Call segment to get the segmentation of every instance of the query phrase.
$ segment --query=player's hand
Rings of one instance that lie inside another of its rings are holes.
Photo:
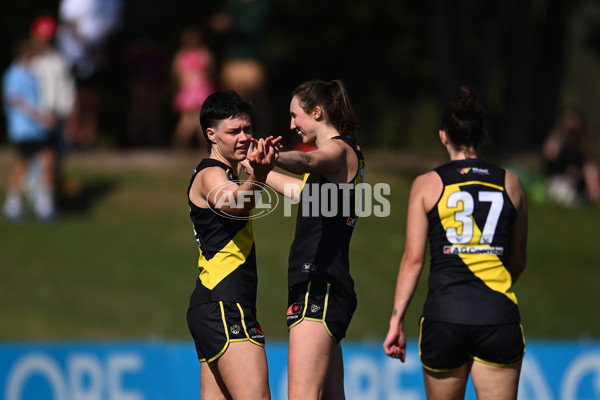
[[[247,155],[247,159],[254,175],[259,180],[265,180],[269,172],[274,168],[276,160],[277,160],[279,151],[273,144],[272,139],[268,139],[266,140],[261,138],[260,140],[251,139],[251,144]]]
[[[278,143],[282,140],[281,136],[275,139],[271,135],[265,139],[264,144],[265,161],[270,165],[274,166],[277,161],[279,157],[279,151],[282,146]]]
[[[406,339],[403,331],[397,324],[393,324],[390,328],[386,337],[383,344],[383,348],[386,354],[391,357],[400,359],[403,363],[405,361],[406,353]]]
[[[239,163],[242,167],[245,173],[249,175],[251,175],[253,171],[253,170],[247,157],[246,159],[242,161]]]
[[[283,147],[284,146],[280,143],[282,139],[282,136],[278,136],[277,138],[272,137],[274,136],[270,136],[265,139],[266,140],[270,140],[270,143],[274,146],[280,151]]]
[[[252,138],[249,150],[247,154],[247,158],[253,168],[262,165],[273,167],[275,164],[279,156],[279,149],[282,147],[279,143],[281,137],[275,139],[271,136],[265,139],[256,139]]]

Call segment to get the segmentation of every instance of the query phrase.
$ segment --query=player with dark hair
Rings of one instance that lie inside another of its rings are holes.
[[[445,106],[439,138],[450,156],[450,162],[416,178],[412,186],[409,199],[405,250],[399,268],[393,312],[388,333],[383,345],[386,354],[404,361],[406,354],[406,340],[403,330],[405,314],[423,267],[428,238],[430,243],[431,259],[428,293],[420,322],[420,337],[419,344],[426,392],[428,399],[463,399],[470,373],[478,399],[516,399],[521,366],[525,345],[517,302],[513,286],[526,266],[527,208],[525,196],[518,177],[513,173],[477,158],[477,149],[486,140],[485,113],[474,94],[464,86],[458,90]]]
[[[304,174],[304,180],[270,171],[266,183],[286,196],[299,200],[295,237],[290,250],[288,276],[289,289],[287,319],[289,331],[288,382],[288,399],[344,399],[342,351],[340,341],[344,338],[357,304],[353,281],[349,268],[349,245],[356,220],[355,185],[362,182],[364,174],[364,158],[354,137],[358,124],[345,88],[340,80],[328,81],[307,81],[293,90],[290,108],[291,121],[290,128],[300,136],[304,144],[315,144],[317,149],[310,152],[292,151],[280,153],[277,166],[295,174]]]
[[[264,335],[256,319],[257,274],[255,249],[250,212],[254,208],[256,199],[255,192],[260,191],[268,173],[275,165],[278,149],[270,140],[257,142],[257,148],[250,149],[252,135],[251,106],[234,91],[222,91],[211,94],[205,101],[199,116],[210,156],[202,160],[193,173],[188,190],[188,201],[196,239],[200,253],[198,264],[200,272],[190,299],[187,320],[201,364],[201,396],[203,400],[232,398],[237,399],[270,399],[267,362],[264,346]],[[252,164],[253,172],[244,183],[238,181],[239,163],[246,158],[249,151],[253,153]]]

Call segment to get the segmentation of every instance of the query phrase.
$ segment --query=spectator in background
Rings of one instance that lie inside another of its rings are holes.
[[[128,23],[123,26],[123,34],[127,42],[124,51],[124,59],[127,73],[126,77],[129,95],[127,106],[126,128],[124,143],[128,148],[151,147],[157,147],[165,145],[165,106],[168,100],[166,89],[169,77],[169,67],[171,60],[171,55],[165,43],[167,35],[167,18],[171,6],[168,2],[139,0],[128,0],[125,17]]]
[[[189,145],[194,136],[202,149],[205,145],[199,121],[199,113],[206,98],[214,92],[213,75],[213,56],[209,49],[204,45],[200,31],[194,27],[187,27],[181,34],[180,42],[181,46],[174,57],[172,69],[178,85],[178,89],[173,101],[173,107],[179,114],[179,119],[174,132],[173,143],[175,147],[184,147]]]
[[[52,16],[44,15],[34,19],[31,28],[31,36],[33,43],[36,47],[36,55],[33,59],[31,68],[37,80],[39,92],[40,106],[45,112],[51,114],[54,118],[55,124],[50,128],[49,135],[56,157],[54,178],[60,180],[60,162],[65,151],[65,141],[63,129],[65,121],[72,111],[75,97],[75,82],[68,62],[54,47],[54,41],[57,25],[56,21]]]
[[[222,10],[211,17],[210,25],[213,31],[223,36],[224,48],[220,70],[220,84],[223,89],[231,89],[237,92],[252,103],[255,111],[255,131],[270,132],[270,110],[266,90],[266,73],[263,61],[263,48],[265,28],[268,24],[270,14],[271,0],[224,0]]]
[[[128,78],[129,86],[129,109],[127,119],[126,144],[130,148],[144,146],[156,147],[163,144],[163,89],[168,73],[168,56],[166,51],[158,44],[148,39],[140,38],[129,46],[124,56],[129,74]]]
[[[123,6],[120,0],[62,0],[59,9],[60,22],[57,34],[58,47],[72,65],[76,81],[76,99],[74,109],[67,122],[66,133],[68,144],[88,148],[95,144],[97,134],[98,118],[101,96],[101,89],[108,62],[106,51],[107,42],[111,35],[115,33],[120,26]]]
[[[35,45],[30,39],[18,43],[16,47],[16,58],[3,75],[3,94],[7,125],[8,141],[15,146],[17,151],[17,159],[10,172],[8,190],[3,210],[6,218],[12,221],[20,221],[26,216],[22,198],[23,192],[23,181],[33,159],[39,156],[42,168],[42,179],[39,184],[29,195],[35,214],[41,221],[48,222],[53,220],[54,216],[53,188],[54,178],[54,156],[53,149],[49,141],[49,129],[56,124],[53,116],[41,109],[37,80],[31,69],[32,61],[35,55]]]
[[[553,129],[543,144],[542,153],[548,184],[548,194],[552,202],[566,206],[574,206],[582,203],[600,201],[600,179],[597,165],[592,155],[591,147],[587,133],[585,117],[582,112],[574,108],[567,108],[558,118]]]

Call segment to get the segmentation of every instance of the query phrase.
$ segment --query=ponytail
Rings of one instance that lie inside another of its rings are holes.
[[[345,136],[354,134],[359,128],[358,122],[354,112],[348,95],[344,85],[340,80],[334,80],[330,82],[325,82],[317,80],[312,80],[304,83],[295,88],[292,92],[292,96],[296,96],[302,109],[308,113],[318,106],[322,108],[324,117],[340,134]]]
[[[485,141],[487,134],[485,116],[485,112],[474,93],[466,87],[460,87],[448,101],[445,106],[442,121],[442,128],[446,133],[451,142],[457,146],[463,146],[476,149]]]

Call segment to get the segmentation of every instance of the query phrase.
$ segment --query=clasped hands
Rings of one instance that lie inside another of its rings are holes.
[[[246,159],[240,163],[248,174],[253,174],[258,178],[266,178],[266,176],[274,167],[279,157],[279,150],[283,147],[280,143],[282,137],[273,138],[273,136],[268,136],[270,137],[257,139],[253,138],[251,140],[250,146],[247,153]]]

